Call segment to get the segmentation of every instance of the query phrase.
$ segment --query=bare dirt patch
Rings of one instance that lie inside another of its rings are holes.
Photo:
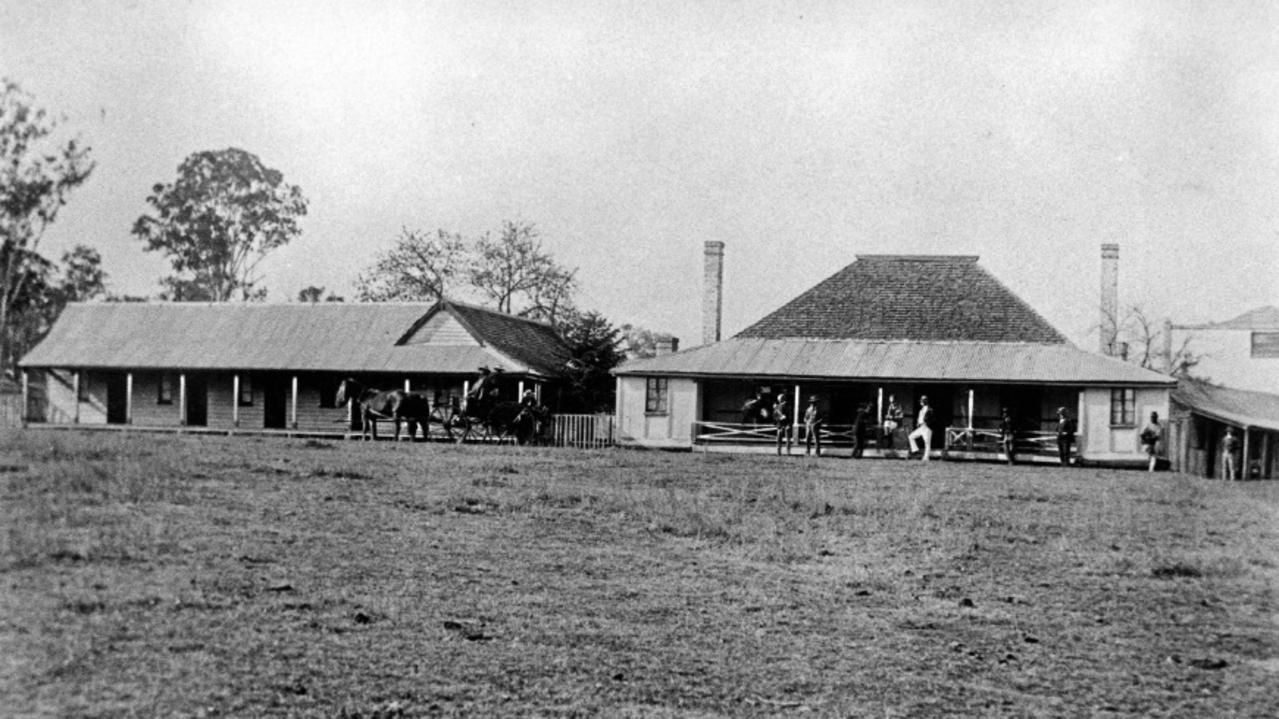
[[[454,446],[337,443],[331,452],[302,441],[31,432],[0,436],[19,471],[0,473],[0,579],[0,697],[20,715],[494,715],[723,716],[787,714],[921,716],[1271,716],[1279,698],[1274,675],[1279,639],[1274,590],[1279,494],[1275,483],[1217,483],[1168,474],[988,465]]]

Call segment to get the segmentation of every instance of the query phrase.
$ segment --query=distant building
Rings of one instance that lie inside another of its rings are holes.
[[[1047,456],[1055,452],[1056,408],[1065,406],[1078,423],[1078,459],[1115,464],[1142,460],[1137,430],[1153,410],[1167,416],[1173,379],[1122,361],[1076,348],[1029,306],[979,265],[975,256],[864,256],[728,340],[624,364],[614,371],[618,379],[617,417],[619,442],[656,447],[727,446],[767,442],[768,429],[740,425],[743,405],[758,394],[772,397],[784,391],[796,405],[790,414],[798,418],[801,398],[816,394],[834,435],[852,422],[858,405],[868,406],[877,424],[884,415],[886,397],[893,394],[910,418],[917,411],[920,397],[926,394],[935,410],[934,451],[975,458],[995,454],[1001,407],[1010,407],[1026,442]],[[904,442],[876,448],[880,454],[900,451]],[[707,260],[721,263],[721,248]],[[718,298],[720,289],[706,288]]]
[[[1168,325],[1166,352],[1175,353],[1183,349],[1200,358],[1198,364],[1191,369],[1191,374],[1231,388],[1279,394],[1279,307],[1265,306],[1244,313],[1232,319],[1221,322],[1195,325]]]
[[[550,402],[570,355],[566,345],[550,325],[468,305],[445,301],[434,303],[307,303],[296,304],[96,303],[68,305],[46,338],[20,361],[28,394],[26,420],[38,423],[165,428],[341,433],[358,428],[358,415],[334,400],[339,383],[349,376],[378,389],[402,388],[425,393],[437,405],[463,395],[481,366],[504,370],[497,384],[513,401],[523,389],[532,388]]]

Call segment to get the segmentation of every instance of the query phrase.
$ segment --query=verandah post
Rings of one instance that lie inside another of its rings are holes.
[[[133,417],[132,411],[133,407],[132,395],[133,397],[133,372],[126,372],[126,379],[125,416],[125,425],[132,425]]]
[[[21,378],[22,400],[22,407],[20,415],[20,420],[23,427],[27,426],[29,419],[29,379],[28,370],[23,368]]]
[[[290,418],[290,427],[295,430],[298,424],[297,417],[299,386],[298,375],[293,375],[291,379],[291,395]]]
[[[1250,479],[1250,428],[1244,425],[1243,432],[1243,441],[1242,456],[1239,468],[1240,472],[1239,480]]]
[[[80,408],[81,386],[81,371],[75,370],[73,378],[74,406],[73,421],[77,425],[80,421]]]
[[[234,373],[233,378],[232,409],[232,418],[233,426],[238,428],[240,424],[240,403],[241,381],[239,373]]]
[[[185,373],[179,373],[179,413],[180,425],[187,425],[187,407],[186,384],[186,377]]]
[[[801,398],[801,385],[797,383],[794,387],[794,397],[793,426],[792,437],[797,438],[800,424]]]

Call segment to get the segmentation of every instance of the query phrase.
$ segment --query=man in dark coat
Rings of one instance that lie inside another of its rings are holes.
[[[1076,431],[1075,419],[1070,418],[1065,406],[1058,408],[1057,439],[1061,466],[1069,466],[1070,462],[1071,449]]]

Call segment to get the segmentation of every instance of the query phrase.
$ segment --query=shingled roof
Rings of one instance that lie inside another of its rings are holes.
[[[977,256],[859,255],[852,263],[736,335],[740,338],[784,339],[842,339],[869,340],[1007,342],[1064,344],[1067,340],[1038,313],[977,264]]]
[[[21,366],[96,369],[157,369],[266,370],[473,374],[479,366],[503,367],[508,373],[553,376],[562,373],[570,352],[550,325],[480,308],[448,302],[433,303],[311,303],[291,304],[175,303],[73,303],[66,308],[44,340],[19,362]],[[467,340],[437,343],[405,341],[431,318],[443,312],[454,316],[470,336]]]

